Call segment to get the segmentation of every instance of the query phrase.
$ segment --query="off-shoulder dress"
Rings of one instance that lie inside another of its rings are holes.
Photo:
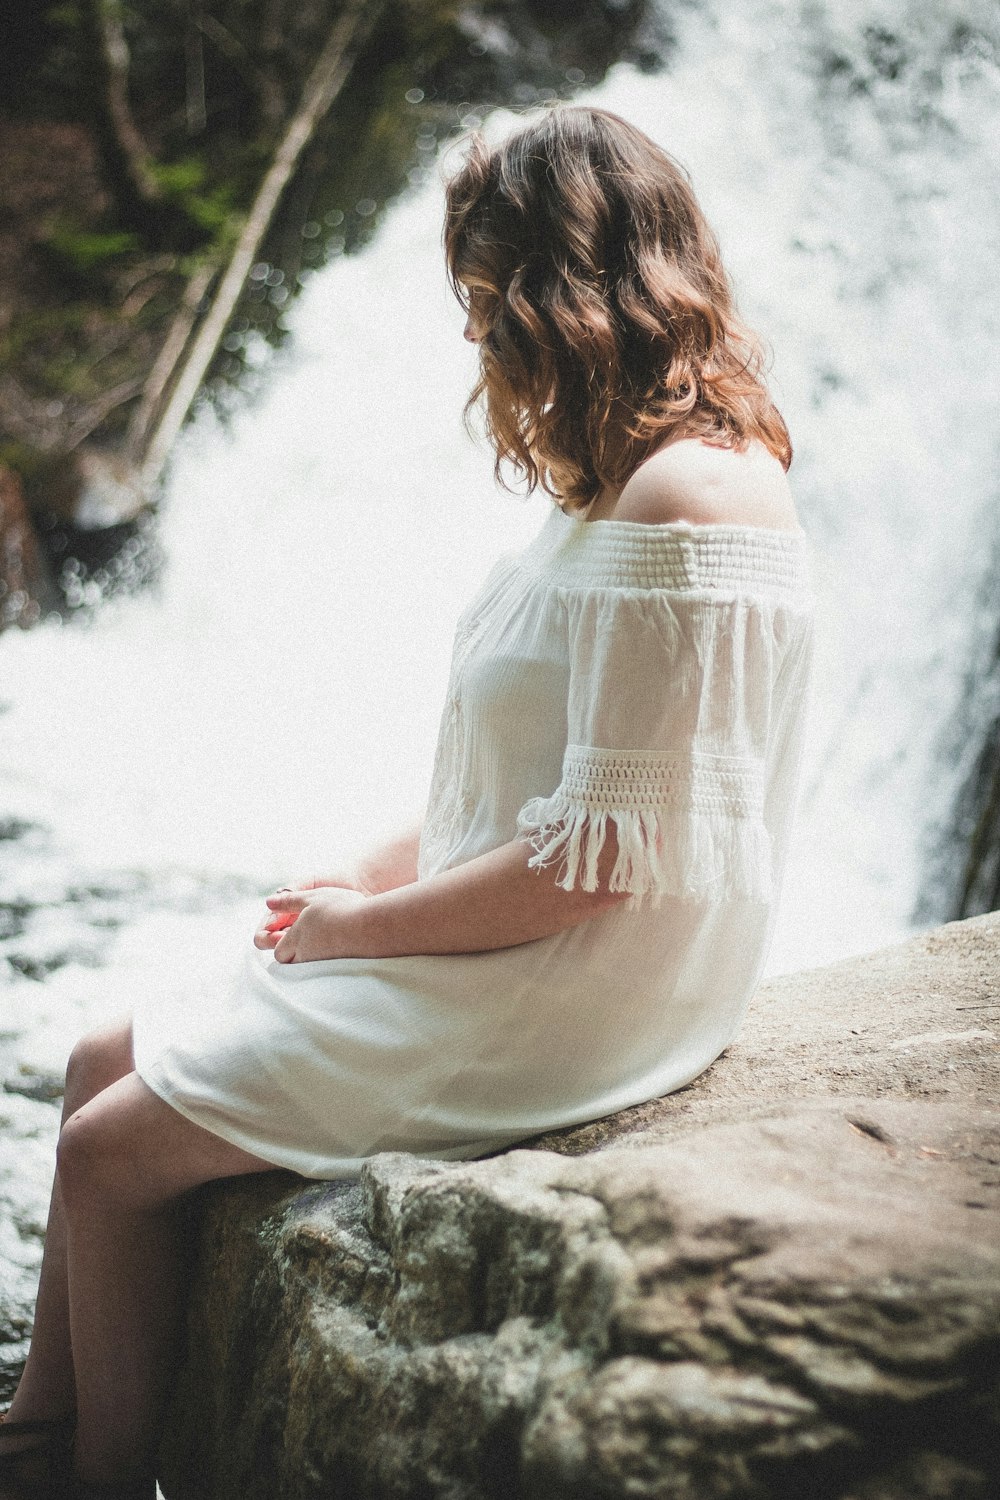
[[[419,857],[421,880],[519,837],[533,845],[532,864],[554,867],[564,888],[594,888],[597,855],[612,825],[619,845],[610,885],[633,896],[566,931],[524,944],[482,953],[282,964],[250,945],[228,992],[169,1010],[150,1001],[133,1016],[136,1071],[156,1093],[193,1121],[273,1164],[316,1178],[355,1177],[365,1157],[390,1149],[441,1159],[474,1158],[549,1129],[587,1121],[677,1089],[700,1074],[734,1038],[766,958],[794,804],[809,681],[813,615],[803,533],[741,526],[586,521],[555,508],[525,552],[501,559],[459,621]]]

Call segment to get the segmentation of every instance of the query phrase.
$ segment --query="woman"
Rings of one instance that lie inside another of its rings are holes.
[[[802,538],[787,487],[789,435],[762,382],[759,348],[738,320],[717,246],[680,168],[640,131],[604,111],[558,106],[492,151],[477,137],[447,190],[445,258],[482,366],[470,404],[483,398],[498,471],[508,462],[558,502],[527,552],[501,561],[460,621],[425,824],[348,871],[274,894],[231,997],[215,1009],[200,1000],[171,1020],[140,1001],[131,1020],[80,1042],[72,1053],[32,1348],[0,1445],[9,1474],[72,1466],[78,1482],[151,1497],[153,1455],[177,1352],[184,1271],[183,1194],[209,1179],[285,1167],[309,1177],[355,1176],[364,1157],[387,1148],[455,1160],[669,1093],[698,1075],[732,1039],[765,958],[788,831],[809,666],[811,617]]]

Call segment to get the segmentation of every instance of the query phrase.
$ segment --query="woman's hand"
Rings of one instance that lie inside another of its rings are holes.
[[[284,963],[317,961],[325,959],[358,956],[350,940],[350,918],[368,899],[368,893],[359,889],[325,884],[296,890],[281,891],[268,898],[266,903],[271,914],[255,935],[255,945],[259,948],[272,948],[276,961]]]
[[[437,954],[479,953],[545,938],[592,919],[632,897],[628,892],[610,890],[609,882],[618,857],[617,839],[609,828],[597,865],[595,890],[587,891],[575,886],[568,891],[557,884],[559,868],[531,866],[532,845],[518,838],[447,870],[388,889],[373,888],[372,893],[329,886],[280,891],[267,899],[271,915],[257,936],[257,946],[272,949],[278,962],[305,962],[336,958],[390,958]]]
[[[297,880],[289,887],[282,887],[278,895],[288,891],[297,892],[333,888],[355,891],[365,895],[373,894],[360,871],[345,870],[336,874],[311,876]],[[280,940],[282,931],[293,924],[296,914],[292,912],[277,914],[269,910],[262,919],[254,934],[254,944],[259,949],[274,950]]]

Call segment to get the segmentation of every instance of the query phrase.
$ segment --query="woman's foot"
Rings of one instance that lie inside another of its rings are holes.
[[[0,1500],[158,1500],[155,1480],[150,1477],[124,1484],[89,1485],[73,1473],[73,1441],[76,1419],[71,1415],[59,1419],[28,1421],[7,1420],[6,1414],[0,1414]]]
[[[75,1419],[71,1416],[58,1419],[27,1421],[7,1420],[5,1415],[0,1420],[0,1500],[28,1500],[28,1496],[44,1500],[48,1497],[67,1496],[71,1487],[72,1443]]]
[[[68,1492],[67,1500],[156,1500],[157,1491],[154,1479],[127,1485],[90,1486],[76,1479],[73,1488]]]

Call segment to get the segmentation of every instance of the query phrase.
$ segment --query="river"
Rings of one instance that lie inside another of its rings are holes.
[[[206,406],[181,437],[160,524],[167,565],[155,590],[105,603],[90,620],[7,633],[0,641],[0,740],[3,951],[9,966],[0,1022],[0,1383],[18,1355],[34,1290],[66,1053],[78,1032],[121,1012],[151,987],[221,983],[269,887],[323,866],[417,811],[426,788],[455,615],[497,553],[528,541],[547,504],[498,494],[487,449],[466,436],[459,417],[475,361],[442,276],[438,173],[391,209],[369,248],[313,274],[287,315],[293,334],[280,355],[261,349],[259,383],[223,424]],[[962,764],[948,733],[968,662],[995,621],[980,601],[996,533],[1000,326],[996,296],[1000,145],[997,15],[970,0],[917,8],[888,0],[730,6],[676,7],[676,49],[668,72],[650,76],[623,65],[585,99],[625,113],[684,161],[721,240],[747,319],[765,331],[774,350],[773,386],[796,442],[795,491],[814,549],[821,645],[798,823],[770,972],[827,962],[907,935],[936,825],[946,814]],[[492,135],[514,123],[500,111],[485,122]]]

